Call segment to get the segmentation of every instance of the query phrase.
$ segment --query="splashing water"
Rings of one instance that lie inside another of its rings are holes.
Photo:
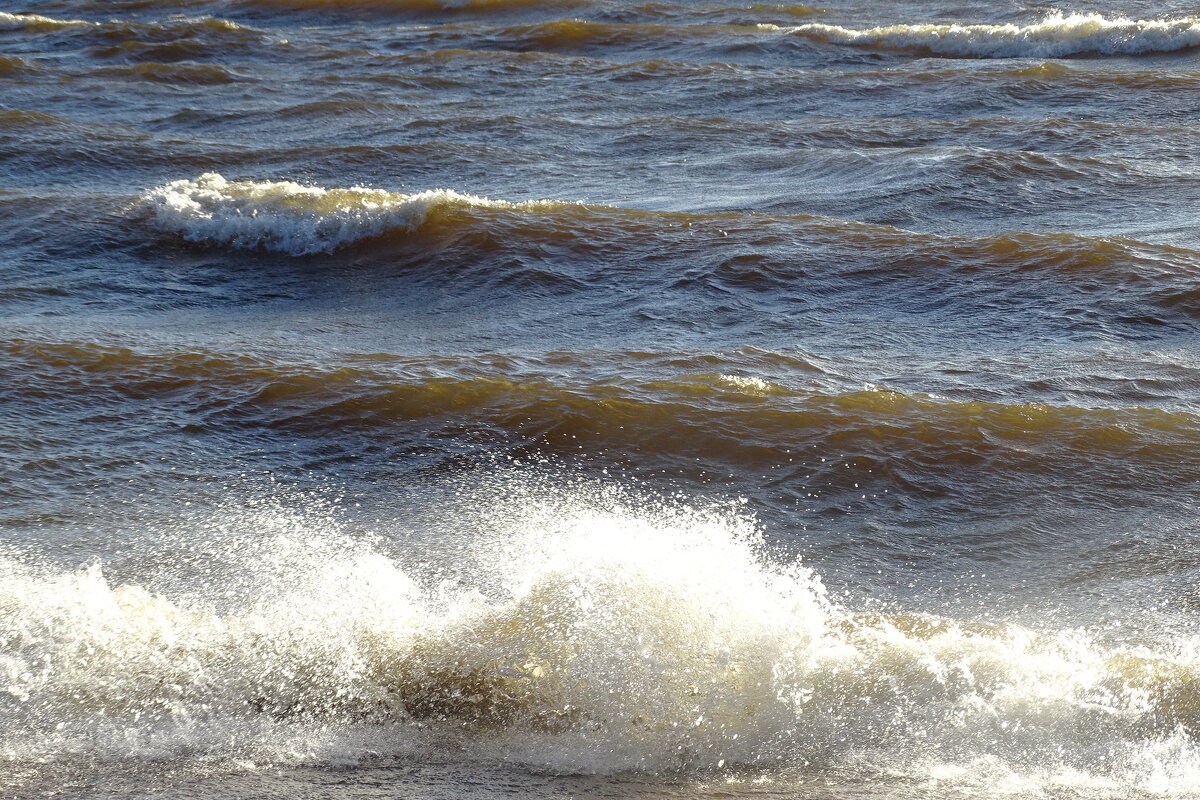
[[[956,785],[1004,774],[1014,786],[1072,784],[1184,794],[1196,788],[1197,652],[1107,648],[1088,631],[1037,632],[1011,625],[964,623],[917,614],[857,613],[829,599],[818,577],[800,565],[772,563],[753,517],[739,506],[712,507],[580,483],[555,490],[510,487],[467,497],[448,513],[462,542],[443,563],[415,561],[405,547],[387,556],[387,539],[356,536],[331,513],[272,504],[192,530],[194,551],[207,554],[204,579],[189,578],[190,590],[159,591],[135,584],[113,586],[99,563],[68,571],[36,567],[12,554],[0,561],[2,758],[15,763],[77,755],[104,758],[249,758],[285,763],[334,763],[441,748],[558,771],[676,773],[754,767],[787,772],[869,767]]]

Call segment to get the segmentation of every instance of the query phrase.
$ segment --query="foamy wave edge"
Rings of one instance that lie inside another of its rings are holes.
[[[412,232],[422,226],[433,212],[452,208],[491,208],[517,210],[546,210],[568,204],[561,201],[545,200],[514,203],[439,188],[406,195],[362,186],[326,188],[285,181],[231,181],[216,173],[205,173],[197,178],[178,180],[153,189],[142,195],[143,206],[150,211],[153,223],[162,230],[177,234],[189,241],[228,245],[250,249],[259,248],[294,255],[329,253],[350,244],[394,232]]]
[[[246,32],[257,35],[258,31],[230,20],[205,16],[194,16],[173,15],[161,20],[110,19],[106,21],[93,21],[81,19],[60,19],[33,13],[14,13],[0,11],[0,27],[13,27],[35,32],[51,32],[73,28],[106,32],[170,31],[191,34],[204,30],[222,32]]]
[[[0,26],[17,26],[35,30],[52,30],[62,28],[78,26],[94,26],[96,23],[78,19],[59,19],[31,13],[20,14],[0,11]]]
[[[762,27],[845,45],[927,50],[937,54],[981,58],[1030,57],[1052,58],[1085,53],[1130,54],[1173,51],[1200,46],[1200,18],[1190,17],[1155,20],[1136,20],[1125,17],[1109,19],[1100,14],[1065,14],[1055,13],[1034,24],[901,24],[863,29],[856,29],[821,23],[812,23],[786,28],[767,26]]]

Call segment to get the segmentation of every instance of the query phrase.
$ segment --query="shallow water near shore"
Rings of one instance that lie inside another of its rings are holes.
[[[19,797],[373,797],[1188,798],[1200,793],[1200,640],[1195,521],[1200,468],[1200,236],[1195,228],[1200,21],[1185,4],[852,3],[840,5],[614,0],[56,0],[0,9],[0,795]]]

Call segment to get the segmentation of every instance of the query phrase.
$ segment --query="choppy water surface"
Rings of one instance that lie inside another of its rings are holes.
[[[1200,471],[1200,279],[1199,20],[1185,3],[848,2],[836,5],[618,0],[52,0],[0,10],[0,795],[24,797],[383,797],[1186,798],[1200,795],[1200,565],[1194,528]]]

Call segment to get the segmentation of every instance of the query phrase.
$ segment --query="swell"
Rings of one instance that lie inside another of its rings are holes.
[[[792,464],[799,471],[813,470],[811,453],[832,454],[877,465],[880,476],[909,488],[962,479],[966,470],[1019,486],[1073,469],[1073,481],[1116,489],[1155,480],[1171,486],[1200,478],[1200,421],[1193,414],[1137,407],[1091,408],[1042,404],[952,400],[879,388],[852,389],[798,361],[802,375],[764,381],[736,357],[716,373],[692,360],[692,368],[647,374],[632,357],[622,369],[620,357],[607,378],[561,379],[562,356],[548,355],[540,366],[505,357],[341,364],[332,368],[210,353],[148,353],[89,345],[10,340],[3,345],[6,359],[21,366],[26,379],[6,392],[9,401],[27,405],[66,396],[71,404],[105,404],[110,413],[136,415],[148,407],[168,409],[185,429],[198,433],[247,430],[277,431],[310,437],[388,437],[399,431],[420,432],[430,444],[448,435],[481,446],[570,458],[581,453],[636,453],[642,468],[699,462],[757,469]],[[574,371],[587,376],[586,358]]]
[[[906,24],[860,29],[822,23],[787,26],[729,15],[733,12],[707,10],[718,15],[706,22],[703,14],[693,14],[689,24],[678,24],[671,6],[646,6],[665,21],[617,21],[562,19],[512,25],[453,23],[404,31],[400,41],[421,41],[437,47],[460,46],[465,42],[512,49],[562,50],[588,46],[611,47],[638,45],[660,48],[701,45],[746,48],[799,38],[835,45],[928,53],[934,55],[974,58],[1058,58],[1077,55],[1131,55],[1192,49],[1200,44],[1200,21],[1193,17],[1157,20],[1108,19],[1098,14],[1052,15],[1035,24]],[[58,33],[124,42],[135,40],[157,43],[193,38],[228,45],[265,45],[273,40],[263,32],[232,21],[209,17],[175,17],[160,21],[55,19],[38,15],[3,13],[0,25],[33,33]],[[465,7],[444,6],[437,0],[406,0],[409,10],[486,10],[496,3],[509,4],[542,0],[469,0]],[[326,0],[280,0],[321,8]],[[784,9],[789,7],[751,6],[746,11]],[[814,9],[803,7],[801,13],[815,13]]]
[[[187,544],[159,586],[114,582],[97,562],[76,570],[33,566],[18,557],[0,556],[0,606],[16,624],[0,632],[7,702],[0,708],[0,736],[11,763],[50,762],[76,753],[91,759],[253,758],[271,763],[354,763],[382,751],[417,760],[451,753],[576,772],[715,773],[747,766],[772,774],[850,764],[870,774],[929,779],[934,763],[966,766],[984,756],[1019,771],[1076,771],[1119,792],[1149,786],[1184,796],[1195,787],[1197,654],[1186,645],[1156,645],[1146,631],[1133,647],[1106,644],[1101,633],[966,622],[914,613],[865,613],[831,599],[810,569],[770,559],[754,519],[738,508],[691,506],[677,498],[638,497],[609,487],[561,481],[557,486],[464,487],[441,513],[440,530],[461,542],[449,559],[422,561],[403,549],[388,554],[385,537],[356,538],[334,514],[311,505],[308,512],[268,503],[191,519],[174,535]]]
[[[569,10],[593,5],[593,0],[246,0],[245,5],[269,9],[281,9],[301,11],[317,10],[327,12],[350,11],[373,11],[377,12],[459,14],[497,13],[543,8]]]
[[[220,62],[234,57],[255,59],[287,46],[285,41],[232,21],[208,17],[173,17],[157,21],[119,19],[100,22],[77,20],[26,19],[26,15],[9,15],[28,31],[61,34],[59,47],[68,40],[76,40],[86,48],[89,59],[96,59],[102,66],[87,65],[83,69],[45,66],[40,71],[61,81],[126,79],[157,82],[182,87],[216,85],[244,80],[249,73],[241,73]],[[103,66],[105,61],[125,62],[115,66]]]
[[[1105,158],[1128,156],[1170,158],[1186,152],[1184,138],[1191,130],[1183,126],[1083,120],[1062,117],[1026,118],[992,116],[957,119],[850,118],[811,115],[799,120],[752,120],[721,117],[661,116],[628,119],[613,123],[574,124],[584,136],[610,136],[623,147],[632,147],[669,135],[697,143],[697,147],[738,147],[771,148],[906,149],[944,146],[1042,154],[1050,158],[1054,153]],[[423,127],[466,135],[470,125],[485,125],[483,117],[471,121],[452,119],[427,121]],[[533,136],[533,121],[518,117],[490,118],[492,126],[508,125],[510,130]],[[557,124],[571,127],[572,119],[563,116]]]
[[[219,64],[184,61],[170,63],[150,62],[136,64],[105,67],[88,72],[89,77],[114,78],[157,82],[175,86],[201,85],[201,86],[233,83],[243,79],[240,74]]]
[[[137,303],[169,303],[178,286],[158,287],[152,273],[165,245],[198,269],[195,300],[214,292],[207,280],[223,274],[221,296],[312,298],[333,280],[370,275],[381,298],[394,291],[398,300],[415,288],[453,291],[456,302],[494,309],[515,299],[570,295],[606,318],[659,318],[645,297],[669,296],[700,314],[716,305],[750,337],[767,334],[763,313],[787,306],[779,325],[816,323],[835,309],[876,303],[888,313],[936,314],[948,324],[959,326],[968,312],[1026,321],[1033,332],[1065,324],[1061,332],[1086,331],[1125,335],[1154,326],[1183,326],[1200,311],[1200,294],[1195,285],[1200,256],[1191,250],[1127,238],[1015,232],[987,236],[933,235],[833,218],[729,212],[690,214],[545,201],[503,201],[446,190],[430,190],[409,195],[362,187],[324,189],[282,181],[222,182],[184,181],[167,184],[140,197],[52,189],[12,193],[13,220],[0,231],[18,247],[29,248],[28,224],[40,214],[40,241],[57,241],[77,258],[116,248],[133,252],[144,274],[90,270],[73,277],[63,268],[79,262],[46,263],[73,296],[101,280],[118,292],[101,299],[124,303],[126,287],[138,286]],[[71,224],[45,227],[44,210],[53,208]],[[266,269],[277,277],[269,286],[256,279]]]
[[[696,267],[677,273],[670,289],[805,290],[819,294],[867,287],[888,279],[940,281],[953,296],[965,296],[987,284],[1017,291],[1037,276],[1101,295],[1118,286],[1131,299],[1191,315],[1199,312],[1200,295],[1191,279],[1200,269],[1200,253],[1118,237],[1097,238],[1064,233],[1008,233],[984,237],[942,236],[815,216],[775,216],[739,213],[683,214],[589,205],[553,200],[511,202],[438,189],[408,195],[361,187],[327,189],[283,181],[231,181],[211,172],[194,180],[179,180],[147,192],[135,208],[159,230],[208,247],[248,248],[302,256],[345,250],[349,256],[400,248],[426,261],[425,275],[435,276],[434,263],[456,264],[453,274],[471,270],[493,282],[503,277],[493,265],[507,262],[507,270],[553,268],[568,289],[597,284],[619,274],[632,278],[648,273],[624,265],[680,248],[698,253]],[[1015,165],[1008,158],[989,168],[1010,175]],[[551,264],[531,254],[547,251],[558,254]]]
[[[1086,65],[1047,61],[1037,64],[1016,66],[1006,63],[963,66],[937,66],[921,60],[884,68],[830,69],[821,63],[805,66],[771,64],[746,67],[733,58],[727,62],[676,60],[655,58],[633,61],[610,61],[588,56],[477,50],[465,47],[396,56],[397,64],[415,68],[432,61],[430,66],[444,68],[448,63],[460,67],[477,60],[490,68],[499,62],[534,70],[540,65],[547,72],[567,73],[622,82],[659,81],[666,83],[699,80],[731,90],[744,86],[794,98],[796,88],[852,94],[895,92],[897,88],[941,93],[948,89],[1004,91],[1027,102],[1052,91],[1066,88],[1099,92],[1107,89],[1134,90],[1164,93],[1195,89],[1200,78],[1200,73],[1188,69],[1111,67],[1093,62]],[[1120,125],[1107,114],[1096,121]],[[937,114],[929,113],[931,123],[939,121]]]
[[[1172,130],[1185,126],[1191,117],[1185,99],[1200,83],[1194,71],[1163,69],[1136,70],[1035,65],[1016,69],[929,68],[926,64],[889,69],[848,71],[786,67],[755,68],[731,63],[690,63],[662,58],[643,58],[626,63],[537,51],[525,52],[453,49],[372,58],[352,51],[331,51],[322,55],[338,62],[327,69],[354,86],[354,99],[335,94],[327,99],[253,108],[212,104],[186,108],[157,122],[190,133],[205,128],[227,129],[256,124],[274,126],[276,135],[301,140],[300,131],[283,127],[284,116],[307,117],[336,130],[354,121],[333,115],[339,107],[370,118],[371,128],[346,132],[357,137],[403,133],[403,129],[370,114],[390,104],[364,87],[431,92],[464,91],[482,81],[517,92],[532,81],[545,81],[543,93],[528,98],[526,108],[537,113],[585,118],[589,94],[607,86],[614,92],[614,111],[635,117],[647,111],[628,96],[639,86],[661,88],[659,113],[685,116],[693,112],[696,91],[721,101],[711,112],[724,117],[743,116],[750,127],[774,121],[779,103],[798,103],[815,114],[836,114],[850,104],[874,103],[877,116],[901,118],[919,112],[934,125],[977,117],[1013,114],[1013,103],[1023,109],[1017,117],[1071,117],[1067,130],[1086,123]],[[312,66],[312,47],[272,46],[280,54],[265,53],[261,44],[237,45],[239,59],[229,59],[226,44],[185,41],[165,44],[140,43],[106,49],[107,58],[133,64],[65,69],[46,61],[26,62],[24,75],[74,80],[99,86],[114,74],[138,79],[139,60],[153,62],[152,70],[202,68],[221,75],[216,82],[261,82],[273,73],[261,69],[265,57],[277,58],[302,74]],[[1115,123],[1097,109],[1092,93],[1121,106],[1123,123]],[[391,107],[414,109],[411,93]],[[1160,144],[1146,136],[1138,143],[1152,150]],[[1026,149],[1030,145],[1014,140],[1011,146]],[[394,68],[379,71],[379,62],[385,62]],[[487,103],[472,102],[483,114]],[[438,108],[424,104],[425,115]],[[479,42],[456,42],[461,45],[487,45]],[[297,78],[297,92],[305,79]]]
[[[37,162],[43,182],[57,168],[77,176],[80,165],[160,176],[166,168],[225,169],[304,168],[318,155],[326,172],[350,172],[364,167],[380,171],[435,172],[440,165],[449,165],[472,181],[485,179],[496,169],[534,170],[552,156],[575,174],[584,175],[613,159],[658,155],[664,135],[680,137],[678,152],[702,154],[719,145],[724,152],[718,163],[731,176],[753,173],[766,166],[804,173],[811,183],[830,173],[841,176],[846,194],[878,177],[882,166],[904,174],[911,187],[933,192],[938,184],[952,181],[958,190],[1001,185],[1017,176],[1041,183],[1044,196],[1086,180],[1098,191],[1153,193],[1165,186],[1182,187],[1193,180],[1184,168],[1149,155],[1176,156],[1185,151],[1180,129],[1080,123],[1063,120],[986,119],[924,124],[889,120],[862,120],[848,128],[844,119],[754,124],[719,118],[655,117],[582,122],[561,115],[554,118],[558,126],[590,141],[587,153],[572,153],[546,135],[544,116],[468,117],[416,120],[404,124],[404,143],[384,144],[395,136],[382,132],[350,144],[340,144],[334,131],[328,145],[311,142],[261,147],[158,134],[118,125],[106,125],[15,110],[0,112],[0,163]],[[402,113],[406,107],[382,102],[320,101],[280,109],[274,116],[281,120],[322,120],[334,117],[353,128],[374,115]],[[184,63],[111,68],[106,73],[181,84],[236,81],[241,76],[211,65]],[[200,193],[199,182],[216,180],[205,176],[175,193]],[[526,146],[519,148],[493,144],[501,134]],[[923,175],[903,168],[910,162],[927,169]],[[1047,145],[1045,150],[1022,149],[1034,144]]]
[[[493,69],[499,64],[529,72],[574,76],[580,79],[603,79],[621,83],[662,81],[665,85],[687,81],[703,81],[711,87],[733,91],[743,86],[793,98],[798,88],[853,94],[897,89],[935,91],[981,89],[1006,91],[1027,101],[1057,89],[1103,90],[1114,89],[1165,93],[1196,88],[1200,74],[1194,70],[1159,67],[1135,69],[1128,66],[1107,66],[1097,62],[1070,64],[1058,60],[1014,66],[1007,62],[953,66],[914,61],[883,68],[832,69],[819,62],[806,66],[772,63],[750,66],[739,63],[734,50],[727,61],[701,61],[660,57],[629,61],[537,50],[523,53],[522,33],[556,29],[557,22],[536,26],[494,29],[498,37],[519,46],[516,50],[492,50],[475,47],[489,44],[485,37],[448,43],[439,49],[389,56],[397,68],[443,70],[447,67]],[[598,40],[620,29],[596,28]],[[586,39],[589,28],[583,27],[577,38]],[[1106,116],[1095,122],[1121,123]],[[936,123],[943,120],[930,113],[928,121]]]
[[[724,47],[737,44],[760,43],[764,40],[762,25],[702,24],[684,25],[650,22],[633,23],[593,21],[575,18],[511,25],[486,25],[474,23],[452,23],[408,33],[399,41],[440,48],[455,47],[501,48],[508,50],[569,50],[583,48],[620,48],[628,46],[643,46],[658,49],[711,45]]]
[[[792,226],[801,232],[840,234],[843,242],[874,247],[901,246],[931,250],[944,243],[973,262],[986,261],[999,267],[1034,267],[1038,262],[1069,267],[1103,263],[1106,253],[1129,257],[1140,252],[1191,261],[1198,256],[1191,250],[1149,244],[1126,238],[1096,238],[1067,233],[1015,233],[979,238],[922,234],[891,227],[809,215],[780,215],[728,212],[694,214],[586,204],[562,200],[504,201],[441,189],[405,194],[366,187],[326,188],[287,181],[229,180],[216,173],[207,173],[195,179],[183,179],[146,191],[139,204],[156,227],[194,242],[248,248],[260,248],[293,255],[325,253],[393,231],[403,234],[426,228],[434,231],[502,219],[528,224],[529,235],[551,239],[575,231],[586,237],[588,221],[624,223],[632,233],[653,230],[669,236],[675,228],[705,223],[700,233],[720,224],[722,238],[733,232],[748,233],[775,226]],[[1025,157],[1052,159],[1052,154],[995,152],[1001,163],[982,169],[1033,171],[1036,161],[1027,166],[1011,163]],[[1079,159],[1080,168],[1103,162]]]
[[[709,24],[742,26],[763,23],[789,24],[799,18],[805,18],[826,13],[830,10],[812,5],[798,4],[756,3],[739,5],[733,4],[679,4],[668,2],[649,2],[634,4],[617,3],[609,4],[599,4],[589,15],[594,21],[603,22],[634,23],[659,22],[690,25]]]
[[[906,24],[860,29],[816,22],[790,26],[736,19],[688,24],[668,22],[613,22],[579,19],[562,19],[513,25],[487,25],[475,23],[453,23],[407,31],[397,42],[423,43],[427,47],[483,46],[510,49],[570,50],[575,48],[640,46],[661,49],[703,46],[719,47],[735,54],[747,48],[794,47],[802,42],[967,58],[1058,58],[1080,55],[1133,55],[1187,50],[1200,45],[1200,21],[1193,17],[1159,20],[1108,19],[1098,14],[1052,15],[1030,25],[1002,24]]]
[[[925,52],[934,55],[976,58],[1057,58],[1076,55],[1131,55],[1192,49],[1200,44],[1200,21],[1191,17],[1156,20],[1109,19],[1099,14],[1050,15],[1039,22],[1027,24],[906,24],[858,29],[823,23],[808,23],[790,26],[732,18],[729,22],[699,22],[680,24],[564,19],[506,26],[453,23],[408,33],[431,42],[477,41],[509,48],[563,49],[584,46],[649,45],[659,47],[693,44],[765,44],[783,39],[807,39],[829,44],[877,49]],[[427,0],[412,0],[423,5]]]
[[[647,116],[634,113],[593,120],[559,112],[490,114],[458,109],[406,119],[395,125],[380,124],[379,117],[404,115],[414,110],[412,105],[365,98],[310,101],[269,110],[224,116],[196,109],[157,124],[210,125],[281,124],[292,120],[320,125],[336,132],[362,132],[365,125],[377,126],[378,133],[357,146],[405,147],[391,143],[396,135],[408,142],[440,141],[491,144],[501,139],[519,141],[542,152],[556,152],[562,134],[588,141],[607,152],[650,152],[666,136],[684,150],[775,148],[910,148],[948,146],[1114,158],[1112,166],[1118,170],[1122,159],[1175,158],[1190,151],[1191,130],[1187,125],[1135,120],[1101,121],[1057,116],[1025,118],[1001,115],[943,119],[812,115],[790,120],[662,113]],[[481,51],[443,51],[401,61],[408,70],[456,61],[461,69],[465,58],[496,59],[511,55]],[[659,62],[645,62],[616,69],[665,68]],[[21,127],[15,122],[0,115],[0,130]],[[322,145],[320,152],[345,150],[346,145]],[[560,76],[569,68],[564,60],[552,64]],[[606,75],[606,67],[598,64],[594,76]],[[286,137],[296,130],[286,126],[280,133]],[[297,149],[312,151],[312,144],[297,145]]]
[[[759,3],[726,7],[718,5],[692,5],[668,2],[609,3],[604,0],[241,0],[239,6],[267,11],[277,10],[297,12],[352,13],[374,12],[380,14],[446,16],[445,17],[543,10],[558,12],[586,9],[601,20],[620,21],[673,20],[692,22],[710,20],[779,21],[825,13],[826,9],[798,3]],[[169,0],[163,4],[150,0],[142,6],[175,8]]]
[[[36,168],[39,187],[56,180],[80,186],[88,177],[109,186],[107,175],[115,170],[131,178],[136,172],[156,176],[187,166],[198,171],[216,168],[232,169],[293,168],[313,162],[313,143],[292,146],[258,147],[248,144],[160,134],[118,124],[107,124],[15,109],[0,112],[0,165],[16,176],[19,166],[25,176]],[[403,144],[331,144],[318,147],[322,161],[344,172],[357,168],[378,169],[391,164],[415,165],[460,164],[467,162],[533,165],[546,154],[467,142],[424,139]],[[142,79],[184,84],[190,81],[201,85],[238,79],[225,71],[212,72],[186,65],[141,65],[147,69],[117,72]],[[297,117],[336,113],[340,109],[363,108],[362,104],[338,103],[292,110]],[[374,104],[379,108],[395,108],[388,104]]]
[[[349,123],[334,115],[339,109],[369,117],[370,129],[345,131],[357,137],[406,132],[371,113],[385,104],[377,89],[462,90],[471,98],[471,87],[484,82],[500,90],[521,92],[525,112],[586,118],[592,92],[611,88],[611,112],[629,117],[645,116],[646,110],[630,92],[653,87],[658,93],[657,113],[693,116],[697,92],[712,98],[714,105],[702,114],[745,118],[750,126],[778,120],[779,102],[822,116],[852,115],[865,103],[873,103],[875,116],[910,120],[915,114],[943,122],[990,115],[1069,117],[1076,121],[1113,124],[1112,114],[1098,112],[1093,92],[1120,107],[1123,124],[1187,126],[1191,111],[1184,99],[1197,82],[1193,71],[1165,69],[1127,70],[1093,64],[1041,71],[1038,65],[985,64],[937,68],[926,61],[913,61],[889,69],[827,69],[827,60],[809,70],[796,64],[753,67],[728,62],[740,60],[731,52],[705,63],[646,57],[626,63],[572,54],[465,49],[488,42],[461,40],[429,43],[440,49],[401,54],[370,54],[350,49],[323,49],[323,71],[355,85],[355,92],[285,102],[277,108],[201,105],[160,120],[161,125],[187,126],[187,130],[267,125],[280,137],[297,134],[283,127],[280,115],[304,115],[336,130]],[[278,48],[303,75],[312,65],[291,56],[309,54],[313,47]],[[495,108],[476,97],[467,108],[482,117]],[[396,108],[418,108],[411,95],[401,95],[390,101]],[[421,102],[422,117],[435,118],[442,108]],[[525,92],[532,81],[539,82],[539,94]]]

